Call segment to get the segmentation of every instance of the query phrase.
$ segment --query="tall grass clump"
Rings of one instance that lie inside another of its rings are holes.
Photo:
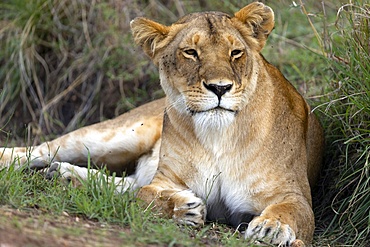
[[[160,86],[156,69],[140,49],[133,44],[129,23],[136,16],[146,16],[165,23],[171,23],[186,13],[210,7],[206,1],[165,1],[161,0],[143,1],[121,0],[96,1],[84,0],[79,1],[69,0],[2,0],[0,4],[0,124],[2,130],[12,134],[10,138],[17,143],[24,143],[26,135],[36,137],[26,143],[30,145],[41,142],[45,136],[49,139],[88,124],[111,118],[147,101],[163,96]],[[4,138],[0,132],[0,143]]]
[[[329,65],[333,73],[332,84],[333,90],[320,108],[325,112],[327,120],[326,127],[328,148],[326,178],[323,201],[327,202],[326,207],[322,212],[333,212],[323,214],[319,221],[327,223],[324,235],[335,241],[353,246],[368,246],[370,239],[370,158],[370,44],[370,5],[359,0],[342,5],[337,12],[337,19],[335,23],[336,30],[331,34],[330,45],[327,51],[329,55]]]
[[[133,78],[137,78],[136,83],[144,77],[142,71],[131,65],[146,62],[140,55],[135,56],[135,52],[129,45],[129,31],[127,23],[131,16],[126,16],[122,9],[112,3],[105,3],[98,1],[40,0],[31,1],[19,0],[5,0],[0,3],[0,17],[1,21],[0,40],[0,77],[2,94],[0,96],[0,126],[10,131],[22,131],[29,124],[33,134],[49,134],[62,133],[78,127],[90,121],[96,121],[114,116],[115,112],[125,108],[124,103],[120,102],[121,95],[125,93],[130,86],[125,85],[129,81],[135,83]],[[136,15],[140,13],[139,8],[133,8],[129,15]],[[13,136],[24,136],[23,132],[15,132]],[[101,99],[109,94],[109,100]],[[14,124],[6,125],[9,120]],[[120,62],[129,58],[129,62]]]

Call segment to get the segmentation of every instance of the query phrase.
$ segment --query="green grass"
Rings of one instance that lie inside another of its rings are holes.
[[[138,203],[133,195],[129,193],[122,194],[115,194],[116,185],[113,183],[106,183],[103,171],[97,174],[89,174],[90,178],[85,181],[80,181],[82,184],[75,188],[71,183],[66,183],[57,179],[47,180],[42,173],[37,172],[31,173],[22,169],[15,170],[13,166],[8,169],[4,169],[0,171],[0,205],[8,205],[15,209],[26,210],[35,209],[42,212],[57,216],[67,213],[72,216],[76,216],[106,224],[115,225],[125,228],[129,228],[130,232],[126,233],[122,237],[126,244],[135,244],[139,243],[143,244],[168,245],[180,244],[182,246],[190,246],[208,244],[212,245],[225,243],[229,246],[234,246],[240,243],[239,235],[235,234],[234,230],[227,227],[215,224],[206,226],[205,228],[199,230],[188,227],[181,226],[177,226],[172,220],[164,219],[148,210],[144,210]],[[79,235],[79,231],[84,231],[84,229],[77,230],[68,228],[64,234]],[[16,224],[23,225],[21,221]]]
[[[332,144],[328,151],[328,173],[335,175],[335,181],[331,183],[331,192],[325,192],[331,199],[331,209],[333,213],[329,229],[337,232],[337,238],[344,243],[350,243],[357,246],[368,243],[370,231],[370,184],[369,169],[370,141],[370,59],[369,53],[370,49],[369,39],[370,35],[370,5],[357,0],[353,5],[347,6],[339,11],[337,22],[338,30],[332,37],[332,58],[328,61],[333,73],[334,83],[334,91],[329,95],[327,100],[320,108],[324,113],[328,121],[327,125],[328,139]]]
[[[0,3],[0,146],[38,143],[87,124],[113,117],[144,102],[164,95],[159,88],[158,75],[155,68],[137,47],[133,46],[129,28],[129,21],[136,16],[146,16],[165,23],[171,23],[184,13],[202,10],[219,10],[231,13],[244,4],[237,0],[225,1],[130,1],[112,1],[105,3],[46,0],[24,1],[5,0]],[[263,52],[268,61],[277,66],[283,73],[311,103],[324,126],[326,138],[326,156],[321,179],[314,197],[316,223],[315,246],[365,246],[370,240],[370,178],[369,173],[370,133],[370,16],[369,2],[362,0],[351,1],[351,5],[332,0],[326,1],[323,8],[321,1],[308,1],[302,6],[300,1],[279,0],[265,2],[275,10],[276,26]],[[125,233],[124,238],[131,243],[139,242],[144,244],[171,245],[177,243],[188,245],[216,244],[229,246],[240,245],[241,239],[232,229],[217,225],[208,225],[202,231],[178,227],[170,220],[165,220],[148,212],[143,213],[131,195],[118,196],[113,193],[111,185],[101,188],[91,180],[78,189],[56,181],[48,181],[39,173],[29,175],[21,171],[3,170],[0,174],[0,204],[24,210],[32,209],[60,216],[63,212],[131,229],[130,234]]]

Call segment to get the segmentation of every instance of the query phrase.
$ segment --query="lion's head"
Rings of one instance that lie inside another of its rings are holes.
[[[265,44],[266,40],[274,25],[274,14],[270,8],[260,3],[253,3],[238,11],[233,17],[219,12],[209,12],[189,14],[170,26],[163,25],[144,18],[137,18],[132,21],[131,25],[135,42],[140,45],[158,67],[162,86],[167,96],[169,105],[177,110],[180,114],[191,115],[197,124],[218,128],[232,122],[235,115],[244,108],[255,89],[258,75],[259,59],[255,59]]]

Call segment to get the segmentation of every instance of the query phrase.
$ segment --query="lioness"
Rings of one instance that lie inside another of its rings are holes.
[[[52,141],[30,148],[3,148],[1,162],[5,166],[15,161],[17,165],[29,162],[30,167],[43,168],[54,162],[49,170],[50,175],[59,170],[63,177],[74,176],[86,177],[86,169],[73,165],[86,164],[89,153],[93,163],[103,165],[112,171],[121,172],[133,164],[137,164],[135,173],[125,178],[116,178],[115,183],[122,182],[121,190],[141,188],[136,195],[144,202],[154,204],[156,208],[181,223],[200,227],[207,220],[224,222],[234,226],[249,221],[245,234],[248,239],[289,246],[298,238],[307,244],[311,242],[314,229],[314,219],[310,188],[317,178],[323,150],[323,135],[321,126],[303,98],[275,67],[268,63],[260,53],[274,25],[274,12],[262,3],[255,2],[246,6],[232,16],[218,12],[190,13],[169,27],[144,18],[136,18],[131,23],[134,40],[152,60],[159,69],[161,85],[166,94],[166,98],[139,107],[117,118],[77,130]]]

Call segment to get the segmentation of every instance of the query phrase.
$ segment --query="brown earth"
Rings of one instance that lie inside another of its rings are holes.
[[[125,239],[130,231],[128,228],[103,224],[99,222],[83,219],[66,214],[63,216],[56,216],[43,214],[37,211],[21,211],[7,207],[0,207],[0,247],[24,247],[22,246],[33,247],[35,246],[39,247],[46,246],[50,247],[57,246],[102,246],[106,247],[115,246],[139,246],[134,243],[125,243]]]
[[[67,247],[71,246],[76,247],[82,246],[87,247],[108,247],[131,246],[141,247],[142,246],[162,246],[159,244],[149,244],[144,242],[140,243],[135,241],[134,238],[130,237],[131,233],[129,227],[121,227],[117,225],[107,224],[74,216],[71,216],[66,213],[57,216],[37,210],[31,210],[23,211],[16,209],[9,208],[8,206],[0,206],[0,247]],[[202,246],[222,246],[218,240],[219,234],[224,231],[215,226],[213,230],[210,229],[208,237],[202,240]],[[305,247],[302,241],[296,240],[291,247]]]

